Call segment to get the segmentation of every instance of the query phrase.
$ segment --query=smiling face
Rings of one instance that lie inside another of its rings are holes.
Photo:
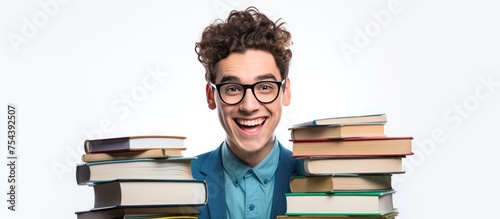
[[[234,105],[225,104],[220,98],[217,90],[212,91],[211,86],[207,84],[207,100],[210,109],[217,109],[220,121],[222,126],[226,132],[226,142],[233,153],[249,166],[254,166],[264,159],[272,148],[274,141],[274,131],[278,125],[280,120],[283,106],[289,105],[290,101],[290,84],[289,79],[286,79],[285,86],[282,86],[277,99],[273,102],[265,104],[261,103],[255,98],[250,89],[248,89],[242,101]],[[226,58],[221,60],[217,65],[215,84],[230,82],[245,84],[253,84],[260,81],[282,81],[280,74],[273,57],[270,53],[260,50],[249,50],[244,53],[232,53]]]

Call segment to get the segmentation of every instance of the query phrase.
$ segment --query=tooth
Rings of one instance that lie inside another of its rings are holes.
[[[241,125],[250,126],[255,126],[260,124],[265,120],[261,118],[260,119],[254,120],[238,120],[238,121]]]

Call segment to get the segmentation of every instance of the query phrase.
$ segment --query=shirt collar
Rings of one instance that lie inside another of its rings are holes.
[[[278,165],[279,159],[279,151],[278,140],[275,140],[273,147],[270,152],[263,161],[260,162],[256,167],[252,168],[249,167],[245,164],[237,157],[234,154],[228,147],[226,142],[223,143],[222,148],[222,160],[223,166],[228,175],[235,186],[238,186],[241,181],[248,171],[252,170],[262,185],[266,186],[273,178]]]

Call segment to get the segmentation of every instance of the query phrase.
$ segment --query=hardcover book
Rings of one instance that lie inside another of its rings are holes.
[[[156,135],[145,135],[143,136],[131,136],[111,138],[91,139],[85,140],[84,145],[85,153],[112,152],[119,151],[123,151],[144,150],[158,148],[164,148],[185,149],[184,145],[186,137],[182,136]]]
[[[205,181],[191,180],[113,180],[115,181],[106,182],[93,185],[94,191],[94,208],[112,207],[117,206],[123,207],[146,206],[194,206],[205,205],[207,201],[207,185]]]
[[[304,126],[288,128],[290,129],[291,139],[303,139],[326,138],[336,138],[359,137],[385,137],[384,128],[385,124],[381,123],[372,123],[366,124],[358,123],[360,124],[339,125],[341,124],[333,125]]]
[[[394,190],[383,190],[379,191],[353,192],[318,193],[286,193],[287,207],[286,215],[294,215],[311,216],[315,215],[320,216],[381,216],[398,210],[393,207],[393,198]]]
[[[412,149],[412,137],[355,137],[353,138],[331,139],[326,138],[320,139],[291,139],[292,143],[292,150],[293,156],[298,157],[321,156],[384,156],[409,155],[413,154]]]
[[[337,174],[339,175],[317,176],[295,176],[290,179],[290,186],[291,192],[326,192],[349,191],[374,190],[388,190],[392,189],[391,174],[360,175],[356,174]]]
[[[313,175],[351,174],[369,174],[400,173],[404,172],[402,162],[404,156],[376,156],[354,157],[345,156],[341,157],[323,157],[301,158],[297,159],[297,171],[298,175],[308,176]]]
[[[293,125],[293,127],[309,126],[324,125],[331,125],[348,124],[371,123],[380,123],[384,124],[387,122],[387,118],[386,114],[367,114],[365,115],[360,115],[344,116],[325,118],[314,119],[314,120],[304,122]]]
[[[94,209],[83,211],[79,211],[75,212],[77,219],[107,219],[114,218],[112,219],[139,218],[164,218],[170,216],[176,216],[178,219],[181,216],[190,216],[195,219],[200,213],[197,208],[197,206],[159,206],[155,207],[149,206],[121,207],[115,207]]]
[[[327,216],[316,216],[318,215],[312,216],[293,216],[281,215],[277,216],[277,219],[395,219],[399,212],[395,211],[390,213],[378,216],[362,216],[364,215],[358,216],[352,216],[354,215],[346,216],[341,215],[339,216],[331,216],[333,215]]]
[[[78,164],[76,170],[76,176],[77,184],[82,185],[87,185],[119,179],[193,179],[191,168],[191,162],[195,157],[177,157],[175,158],[141,159],[121,160],[85,163]]]
[[[106,152],[99,153],[83,154],[82,161],[85,162],[109,161],[114,160],[123,160],[143,158],[159,158],[178,157],[182,157],[182,151],[185,149],[165,149],[161,148],[159,149],[139,150],[135,151],[117,152],[104,153]]]

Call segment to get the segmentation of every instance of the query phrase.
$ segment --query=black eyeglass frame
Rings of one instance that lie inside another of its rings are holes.
[[[223,83],[217,84],[213,84],[212,82],[208,82],[212,88],[212,92],[215,88],[216,89],[218,93],[221,100],[226,104],[231,105],[235,105],[240,103],[245,97],[247,89],[251,89],[253,95],[254,95],[255,99],[259,101],[261,103],[266,104],[271,103],[275,101],[279,95],[281,88],[285,83],[286,82],[286,78],[281,81],[259,81],[253,84],[243,84],[232,82]],[[277,85],[278,86],[278,90],[275,97],[270,101],[264,102],[259,99],[255,93],[254,89],[256,85],[261,83],[273,83]],[[243,87],[243,94],[241,98],[238,102],[234,103],[229,103],[225,101],[222,97],[220,90],[221,87],[228,84],[233,84],[238,85]]]

